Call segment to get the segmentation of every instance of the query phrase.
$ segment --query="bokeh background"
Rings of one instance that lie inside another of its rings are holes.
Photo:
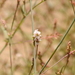
[[[46,62],[52,53],[59,43],[61,39],[65,33],[69,26],[73,20],[74,16],[73,7],[72,9],[71,1],[69,0],[47,0],[45,1],[36,7],[33,11],[34,23],[35,29],[39,29],[39,32],[40,30],[42,36],[41,41],[39,44],[38,53],[40,52],[42,57],[41,58],[43,62],[43,63],[47,63]],[[12,39],[12,63],[14,71],[14,75],[28,75],[29,72],[31,67],[33,55],[33,51],[32,32],[32,28],[31,13],[29,13],[26,17],[21,24],[21,25],[17,31]],[[6,37],[2,28],[2,25],[4,28],[6,25],[6,30],[8,33],[8,35],[10,35],[11,27],[15,11],[16,10],[17,0],[0,0],[0,51],[2,50],[6,42]],[[67,44],[70,40],[71,42],[71,50],[74,50],[75,48],[75,25],[73,25],[73,26],[66,37],[56,53],[47,66],[46,69],[48,68],[55,63],[64,56],[67,52]],[[10,57],[9,46],[8,44],[0,55],[0,75],[10,75],[10,67],[11,69],[10,62]],[[30,9],[30,5],[29,0],[21,0],[16,13],[16,17],[14,22],[12,34],[21,21],[24,15],[22,14],[28,12]],[[75,75],[75,55],[72,55],[69,60],[69,62],[65,70],[64,74],[60,74],[63,75]],[[66,59],[65,59],[60,62],[60,63],[56,65],[45,73],[45,75],[60,75],[55,73],[59,72],[61,69],[66,63]],[[37,70],[40,71],[42,67],[40,64],[40,61],[38,57],[37,60]],[[41,1],[43,0],[32,0],[33,7]],[[24,1],[25,1],[25,9],[24,6]],[[24,13],[23,11],[24,9]],[[5,23],[5,26],[4,25]]]

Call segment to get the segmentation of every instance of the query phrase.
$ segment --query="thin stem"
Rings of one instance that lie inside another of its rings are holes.
[[[0,52],[0,56],[1,54],[7,46],[8,44],[8,42],[6,42],[6,43]]]
[[[69,27],[62,38],[58,45],[52,54],[49,58],[48,60],[39,73],[39,75],[40,75],[46,66],[50,61],[51,59],[54,55],[60,46],[67,35],[73,25],[75,21],[75,19],[74,19]]]
[[[23,2],[23,7],[25,15],[27,13],[25,5],[26,5],[26,4],[25,0]]]
[[[33,9],[32,11],[33,7],[32,9],[32,4],[31,0],[30,1],[30,6],[31,14],[32,26],[32,34],[33,36],[34,28],[34,22],[33,13]]]
[[[18,26],[13,33],[11,37],[12,39],[13,37],[14,36],[16,32],[19,28],[23,22],[26,17],[24,16]],[[37,4],[37,5],[33,7],[33,9],[37,7],[39,5],[45,1],[47,0],[42,0],[42,1]],[[0,52],[0,55],[2,53],[7,46],[6,43],[3,48]],[[31,11],[30,11],[25,15],[27,16]],[[8,45],[8,40],[7,43]]]
[[[32,64],[28,75],[30,75],[34,66],[34,57],[32,60]]]
[[[46,1],[47,0],[43,0],[40,2],[31,9],[35,9],[37,6]],[[31,10],[25,15],[27,16],[31,11]]]
[[[15,30],[12,35],[12,38],[14,36],[16,32],[19,28],[23,22],[26,17],[31,11],[31,9],[26,15],[26,16],[24,16],[18,26]],[[37,4],[37,5],[32,8],[33,9],[45,1],[47,0],[42,0],[42,1]]]
[[[65,58],[68,57],[68,54],[67,54],[64,56],[53,65],[42,73],[42,74],[46,74],[45,73],[56,65]],[[70,55],[74,53],[75,51],[75,50],[73,51],[72,51],[69,53]]]
[[[16,8],[13,19],[11,27],[11,31],[12,31],[14,22],[16,17],[16,13],[20,2],[21,1],[17,0],[17,4]]]
[[[34,75],[36,74],[36,46],[34,49]]]
[[[36,67],[37,63],[36,61],[37,57],[38,47],[38,45],[35,41],[34,53],[34,74],[38,73],[37,72],[37,65]]]
[[[31,15],[32,27],[32,34],[33,36],[34,28],[34,20],[33,15],[32,4],[31,0],[28,1],[30,1],[30,5]],[[33,54],[34,60],[34,75],[35,75],[37,70],[36,69],[36,45],[34,48],[34,56]],[[33,41],[34,41],[34,40],[33,39]]]
[[[18,25],[14,32],[13,33],[11,37],[12,39],[13,37],[19,28],[23,22],[24,20],[24,16],[21,21]]]
[[[12,48],[11,39],[9,39],[9,47],[10,57],[10,61],[11,71],[11,75],[13,75],[13,71],[12,60]]]
[[[1,28],[4,34],[6,41],[6,43],[2,49],[1,51],[0,49],[0,55],[2,53],[7,46],[8,44],[8,38],[9,38],[7,30],[2,26],[1,27]]]

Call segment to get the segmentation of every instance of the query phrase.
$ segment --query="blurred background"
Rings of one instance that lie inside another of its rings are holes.
[[[0,75],[10,75],[10,70],[11,66],[10,65],[10,58],[9,45],[7,45],[3,51],[2,50],[4,47],[7,41],[7,39],[5,33],[5,29],[4,31],[3,26],[6,30],[8,35],[10,35],[12,22],[14,17],[15,10],[16,12],[15,20],[14,21],[12,33],[13,33],[19,24],[21,23],[20,27],[18,29],[12,39],[12,62],[14,75],[28,75],[29,71],[30,72],[32,61],[33,56],[33,52],[32,29],[31,13],[30,13],[26,16],[26,12],[27,14],[30,10],[30,4],[29,0],[20,0],[20,4],[18,5],[18,9],[17,6],[17,0],[0,0],[0,50],[3,53],[0,53]],[[38,67],[37,68],[38,72],[40,71],[42,67],[47,61],[52,53],[59,43],[61,39],[65,33],[69,26],[72,22],[74,17],[74,14],[71,2],[70,0],[48,0],[44,1],[39,5],[37,7],[36,5],[43,0],[31,0],[32,2],[33,7],[36,6],[33,11],[34,25],[36,30],[37,29],[41,32],[42,38],[41,36],[41,40],[39,44],[38,52],[37,63]],[[73,25],[73,26],[66,37],[56,53],[47,66],[46,69],[53,65],[55,63],[60,59],[66,54],[67,54],[67,45],[70,40],[71,42],[71,50],[74,50],[75,48],[75,25]],[[65,74],[58,74],[62,68],[66,63],[66,59],[64,59],[58,64],[53,67],[44,74],[49,75],[75,75],[75,54],[69,58],[69,61],[64,73]],[[40,55],[43,65],[39,63],[41,62],[39,58]],[[26,17],[24,18],[23,22],[22,19],[25,15]],[[17,8],[17,11],[16,11],[16,7]],[[32,73],[30,74],[32,75]]]

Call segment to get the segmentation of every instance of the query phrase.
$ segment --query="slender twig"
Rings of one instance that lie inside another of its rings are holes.
[[[43,68],[44,63],[42,59],[42,56],[40,51],[39,50],[38,56],[39,62],[40,60],[40,64]]]
[[[34,66],[34,57],[32,60],[32,64],[28,75],[30,75]]]
[[[56,65],[65,58],[68,57],[68,54],[64,55],[66,56],[64,56],[53,65],[43,72],[42,74],[46,74],[45,73]],[[74,53],[75,51],[75,49],[73,52],[72,50],[69,54],[70,55]]]
[[[6,42],[3,48],[2,49],[1,51],[0,49],[0,56],[1,54],[7,46],[8,44],[8,40],[9,38],[8,33],[4,26],[1,26],[1,28],[4,34],[6,41],[5,39]]]
[[[40,75],[46,66],[50,61],[51,59],[54,55],[60,46],[67,35],[73,25],[75,21],[75,19],[74,19],[65,33],[58,45],[52,54],[49,58],[48,60],[39,73],[39,75]]]
[[[0,56],[1,54],[7,46],[8,44],[8,42],[6,42],[6,43],[2,49],[1,51],[0,49]]]
[[[23,2],[24,13],[27,13],[25,5],[26,5],[26,4],[25,0]]]
[[[67,58],[66,63],[61,70],[62,70],[62,72],[63,74],[69,62],[70,55],[71,51],[71,42],[69,40],[67,47],[67,56],[68,54]]]
[[[13,37],[14,36],[16,32],[19,28],[23,22],[26,17],[24,16],[18,25],[18,26],[13,33],[11,37],[12,39]],[[37,7],[39,5],[45,1],[47,0],[42,0],[42,1],[37,4],[37,5],[33,7],[33,9]],[[3,48],[0,52],[0,55],[2,53],[7,46],[6,43]],[[31,11],[30,11],[25,15],[27,16]],[[7,43],[8,45],[8,40]]]
[[[14,22],[16,17],[16,13],[20,2],[21,1],[17,0],[16,10],[15,11],[12,23],[11,27],[11,31],[12,31]]]
[[[23,22],[26,17],[24,16],[18,26],[15,30],[12,35],[12,38],[14,36],[16,32],[19,28]],[[37,4],[37,5],[33,7],[33,9],[45,1],[47,0],[42,0],[42,1]],[[31,11],[31,10],[25,15],[27,16]]]
[[[18,26],[13,33],[12,36],[12,38],[21,25],[26,17],[24,16]],[[47,0],[42,0],[42,1],[37,4],[37,5],[32,8],[33,9],[45,1]],[[27,16],[31,11],[31,10],[25,15]]]
[[[35,9],[37,6],[46,1],[47,0],[43,0],[40,2],[31,9]],[[31,11],[31,10],[26,14],[27,16]]]
[[[33,36],[34,28],[34,21],[33,14],[33,10],[31,9],[33,9],[31,0],[30,1],[30,5],[31,15],[32,27],[32,34]]]
[[[10,37],[9,40],[9,49],[10,57],[10,61],[11,71],[11,75],[13,75],[13,71],[12,60],[12,45]]]
[[[28,1],[30,1],[30,5],[31,15],[32,27],[32,36],[34,32],[34,20],[33,15],[32,4],[31,0]],[[36,69],[36,46],[34,46],[34,51],[33,55],[34,59],[34,75],[35,75],[37,70]],[[33,41],[34,41],[34,40],[33,39]]]
[[[13,38],[13,36],[14,36],[16,32],[19,28],[23,22],[24,20],[24,16],[21,21],[18,25],[17,27],[13,33],[11,38]]]

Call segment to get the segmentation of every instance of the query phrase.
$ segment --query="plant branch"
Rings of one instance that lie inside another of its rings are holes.
[[[24,16],[21,21],[18,25],[18,26],[13,33],[11,37],[12,39],[13,37],[14,36],[16,32],[19,28],[23,22],[26,17]],[[7,46],[8,44],[8,40],[7,42],[4,46],[2,50],[1,49],[0,54],[2,53]],[[39,5],[45,1],[47,0],[42,0],[42,1],[37,4],[37,5],[33,7],[33,9],[37,7]],[[25,15],[27,16],[31,11],[30,11]]]
[[[16,8],[13,19],[11,27],[11,31],[12,31],[14,22],[16,17],[16,13],[19,5],[21,3],[19,2],[21,1],[17,0],[17,4]]]
[[[68,54],[64,55],[66,56],[64,56],[53,65],[43,72],[42,74],[46,74],[45,73],[56,65],[65,58],[68,57]],[[73,52],[72,50],[69,54],[70,55],[74,53],[75,51],[75,49]]]
[[[54,55],[64,40],[70,30],[73,25],[75,21],[75,17],[74,19],[65,33],[63,37],[56,48],[52,54],[49,58],[48,60],[39,73],[39,75],[41,74],[44,69],[50,61],[51,59]]]
[[[11,75],[13,75],[13,71],[12,60],[12,45],[10,37],[9,40],[9,49],[10,57],[10,61],[11,71]]]

